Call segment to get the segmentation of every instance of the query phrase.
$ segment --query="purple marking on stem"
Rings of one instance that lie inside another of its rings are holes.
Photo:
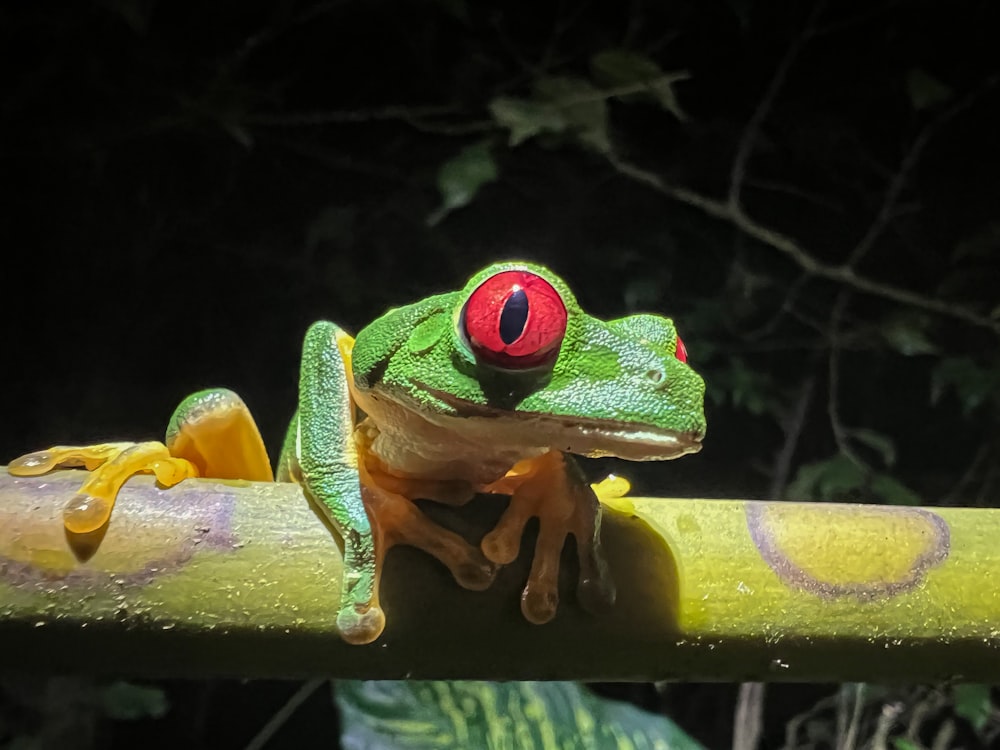
[[[749,532],[762,557],[785,584],[817,595],[825,599],[832,599],[851,596],[863,602],[889,598],[905,592],[919,584],[930,569],[944,561],[950,552],[950,529],[946,521],[935,513],[919,508],[894,508],[885,510],[886,513],[915,515],[926,521],[934,534],[934,538],[928,550],[914,559],[906,576],[896,580],[846,582],[836,583],[819,579],[794,563],[780,550],[771,525],[766,517],[768,504],[748,501],[745,505],[745,513]]]
[[[32,563],[0,556],[0,578],[17,587],[40,587],[50,590],[81,586],[92,587],[96,584],[115,588],[145,586],[159,577],[176,572],[184,567],[200,548],[223,552],[238,548],[238,539],[233,531],[234,494],[223,490],[209,491],[202,485],[197,489],[188,489],[182,485],[169,489],[145,487],[132,492],[144,495],[145,513],[167,516],[169,520],[157,520],[150,523],[165,535],[156,545],[166,554],[144,561],[140,567],[124,572],[89,567],[85,561],[66,571],[53,570]],[[37,481],[40,486],[33,490],[34,506],[57,505],[66,498],[66,483],[41,477],[29,479],[0,476],[0,487],[9,482]],[[128,513],[119,502],[119,508],[112,517],[109,529],[117,523],[137,523],[137,519],[127,519]]]

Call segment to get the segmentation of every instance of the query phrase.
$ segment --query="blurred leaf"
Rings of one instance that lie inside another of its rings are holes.
[[[497,97],[490,102],[489,109],[495,122],[509,131],[508,145],[514,147],[531,138],[542,133],[562,133],[567,128],[567,122],[557,110],[548,104],[523,99],[508,97]]]
[[[853,439],[865,445],[878,453],[886,466],[891,466],[895,463],[896,457],[896,452],[895,445],[891,438],[873,430],[865,428],[857,428],[848,430],[848,435]]]
[[[997,403],[1000,399],[1000,362],[994,362],[990,368],[980,366],[969,357],[952,357],[941,360],[934,369],[931,379],[931,402],[936,404],[948,391],[954,391],[962,406],[963,414],[968,416],[991,397]]]
[[[689,354],[693,356],[697,352],[697,361],[706,362],[719,351],[728,359],[731,355],[717,339],[716,332],[724,329],[727,324],[729,309],[729,300],[720,294],[709,297],[705,296],[688,302],[685,308],[682,324],[678,324],[678,331],[684,338]],[[725,400],[712,397],[718,403]]]
[[[953,92],[950,87],[920,68],[912,68],[906,74],[906,85],[911,104],[915,110],[920,111],[952,99]]]
[[[867,496],[874,495],[879,502],[896,505],[920,505],[922,501],[918,495],[890,475],[867,470],[846,456],[838,454],[827,459],[805,464],[800,467],[794,480],[789,484],[786,496],[794,500],[810,499],[831,502],[852,502],[862,498],[853,497],[861,490]]]
[[[877,473],[872,476],[870,484],[871,489],[884,503],[892,505],[902,505],[913,506],[922,504],[922,498],[903,484],[888,474]]]
[[[751,13],[753,6],[753,0],[727,0],[725,4],[727,5],[739,22],[741,30],[745,32],[749,26]]]
[[[567,125],[567,132],[573,135],[585,147],[603,153],[609,151],[607,102],[602,92],[585,79],[567,76],[541,78],[535,81],[534,88],[536,97],[556,109]]]
[[[902,737],[897,737],[892,739],[894,750],[922,750],[921,746],[910,740]]]
[[[310,222],[306,229],[305,247],[307,255],[311,255],[319,245],[328,243],[336,249],[345,249],[353,246],[356,220],[358,215],[358,210],[356,206],[331,205],[324,208],[317,217]]]
[[[451,17],[468,25],[469,20],[467,3],[463,0],[434,0],[434,3],[447,13]]]
[[[955,711],[957,715],[968,720],[977,731],[982,730],[989,720],[992,709],[989,686],[980,684],[959,684],[954,686],[953,692],[955,703]]]
[[[242,147],[248,150],[254,147],[254,138],[250,131],[234,118],[225,117],[218,120],[218,124]]]
[[[801,465],[794,480],[789,483],[786,495],[791,499],[799,500],[810,499],[841,502],[849,500],[848,495],[866,484],[866,472],[848,457],[839,454],[830,458]]]
[[[150,718],[161,718],[168,712],[169,705],[162,689],[137,685],[119,680],[104,688],[101,693],[100,700],[104,712],[108,717],[118,720],[136,720]]]
[[[577,684],[562,682],[507,682],[337,681],[335,693],[342,720],[342,747],[346,750],[381,748],[444,750],[451,748],[519,748],[582,747],[653,748],[695,750],[702,747],[668,718],[644,712],[634,706],[596,697]]]
[[[777,418],[783,413],[783,403],[778,385],[769,372],[748,367],[740,357],[733,357],[727,360],[727,368],[716,370],[705,376],[709,397],[717,403],[731,403],[734,408],[742,409],[756,416],[768,414]]]
[[[428,225],[434,225],[452,211],[469,204],[484,185],[496,180],[498,172],[489,143],[484,140],[466,147],[439,168],[437,183],[442,199],[442,204],[428,219]]]
[[[661,279],[655,276],[630,279],[626,284],[623,295],[626,309],[631,312],[638,311],[651,311],[656,309],[663,296],[663,283]]]
[[[608,138],[607,106],[604,94],[585,79],[565,76],[540,78],[534,82],[533,98],[529,100],[506,97],[499,97],[490,102],[489,108],[495,122],[509,131],[508,145],[514,147],[530,138],[545,134],[572,136],[581,146],[604,153],[611,147]]]
[[[952,260],[978,259],[983,260],[992,259],[1000,249],[1000,221],[994,221],[987,224],[974,233],[957,244],[952,254]]]
[[[898,352],[906,356],[910,356],[939,353],[938,347],[930,341],[927,335],[927,330],[931,323],[929,317],[919,314],[900,314],[884,319],[879,326],[879,330],[886,343]]]
[[[155,0],[100,0],[99,4],[118,15],[130,28],[136,35],[144,35],[148,30],[155,6]]]
[[[690,74],[684,71],[665,73],[656,62],[641,53],[620,49],[609,49],[596,54],[591,59],[590,64],[593,80],[602,88],[618,88],[638,84],[645,84],[645,91],[621,96],[623,102],[651,100],[659,104],[663,109],[672,113],[682,122],[687,118],[677,100],[674,90],[674,83],[690,78]]]

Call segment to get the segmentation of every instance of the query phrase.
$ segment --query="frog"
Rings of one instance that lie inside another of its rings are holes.
[[[55,446],[18,457],[7,468],[12,475],[38,475],[58,468],[83,467],[90,473],[62,512],[69,534],[88,534],[108,525],[120,488],[135,474],[152,474],[164,489],[194,477],[228,480],[296,482],[343,542],[343,573],[335,626],[350,644],[369,644],[381,636],[386,620],[378,589],[386,552],[398,544],[420,548],[442,563],[461,587],[474,591],[488,590],[501,570],[518,558],[528,522],[537,518],[537,537],[519,605],[526,621],[541,625],[554,619],[560,602],[559,574],[567,538],[574,537],[577,563],[576,600],[583,609],[596,613],[614,604],[617,590],[601,544],[602,483],[589,485],[574,457],[612,456],[633,461],[669,460],[700,451],[705,433],[704,381],[688,362],[686,348],[670,318],[645,312],[605,321],[585,313],[564,280],[544,266],[521,260],[491,264],[471,277],[463,288],[390,309],[353,336],[332,321],[315,322],[306,331],[300,362],[297,405],[274,469],[252,414],[238,394],[224,387],[199,391],[182,400],[168,422],[164,440]],[[458,507],[484,494],[510,496],[495,526],[476,544],[429,518],[416,499]],[[623,493],[612,481],[606,495]]]

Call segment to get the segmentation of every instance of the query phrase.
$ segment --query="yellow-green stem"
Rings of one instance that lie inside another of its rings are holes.
[[[294,485],[225,483],[192,479],[171,490],[158,490],[150,478],[133,478],[123,490],[110,525],[96,535],[70,541],[62,527],[61,508],[80,486],[81,473],[65,471],[37,478],[13,478],[0,468],[0,668],[50,672],[84,671],[140,675],[328,676],[374,678],[829,680],[867,681],[961,679],[1000,682],[1000,509],[942,509],[684,499],[626,498],[607,508],[603,538],[618,589],[617,605],[603,615],[584,614],[574,602],[572,558],[568,549],[559,614],[549,625],[530,625],[519,614],[519,592],[527,573],[532,544],[526,538],[519,561],[503,570],[489,592],[465,592],[430,557],[410,549],[393,549],[381,578],[388,627],[379,641],[364,647],[342,643],[334,629],[343,559],[334,536]],[[503,498],[483,498],[460,510],[427,508],[444,524],[459,518],[472,537],[482,536],[502,508]]]

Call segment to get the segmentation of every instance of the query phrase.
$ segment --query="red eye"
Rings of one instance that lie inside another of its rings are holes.
[[[675,355],[678,360],[683,363],[687,362],[688,355],[684,343],[678,335],[677,340],[677,344],[675,352]]]
[[[463,310],[461,323],[467,340],[476,357],[496,366],[517,369],[534,367],[548,362],[555,358],[566,331],[567,315],[565,306],[557,291],[546,280],[528,271],[504,271],[491,276],[472,292]]]

